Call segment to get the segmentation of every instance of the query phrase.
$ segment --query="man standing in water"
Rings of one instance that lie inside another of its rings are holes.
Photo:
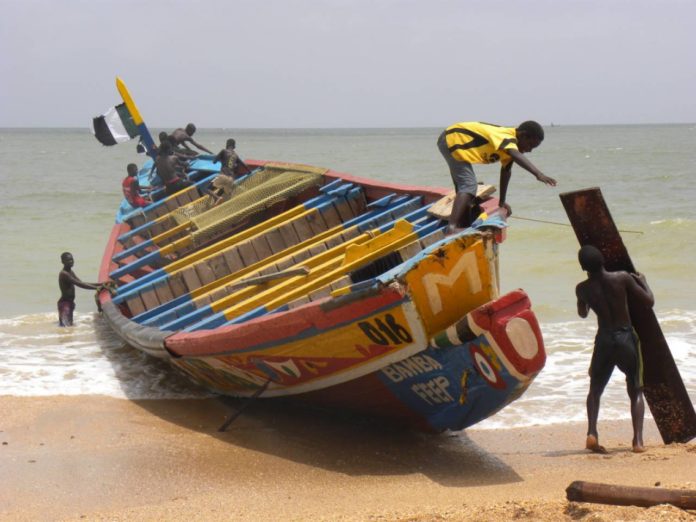
[[[61,296],[57,304],[60,326],[73,326],[73,312],[75,308],[75,286],[86,289],[97,290],[102,286],[97,283],[86,283],[80,280],[72,270],[74,264],[74,260],[72,254],[68,252],[61,253],[61,260],[63,264],[63,268],[59,275],[59,285],[61,292]]]
[[[507,189],[511,176],[511,169],[514,162],[534,175],[537,180],[551,186],[556,186],[556,180],[545,175],[523,155],[540,145],[544,138],[543,126],[534,121],[525,121],[516,128],[506,127],[480,122],[462,122],[451,125],[442,132],[437,142],[438,149],[448,164],[457,194],[453,204],[449,224],[449,232],[453,232],[462,227],[468,227],[476,218],[472,213],[477,190],[477,179],[471,164],[484,164],[501,161],[499,206],[505,208],[510,215],[512,210],[506,202]]]
[[[587,244],[580,249],[578,257],[580,265],[588,274],[588,279],[578,284],[576,290],[578,315],[587,318],[590,308],[597,315],[598,327],[589,371],[590,379],[590,389],[587,398],[588,431],[585,447],[595,453],[607,453],[606,449],[599,444],[597,426],[600,398],[616,365],[626,376],[627,391],[630,399],[633,430],[632,450],[637,453],[645,452],[642,433],[643,429],[644,409],[642,373],[642,361],[638,337],[631,324],[628,308],[629,299],[651,308],[655,300],[643,274],[630,274],[624,271],[607,271],[604,267],[604,257],[596,247]]]

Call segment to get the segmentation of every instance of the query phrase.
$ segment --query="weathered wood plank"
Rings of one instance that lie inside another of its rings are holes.
[[[331,292],[331,286],[326,286],[309,293],[308,297],[311,301],[315,301],[330,296]]]
[[[150,289],[145,291],[140,292],[139,294],[145,306],[146,310],[149,310],[158,306],[161,304],[157,297],[156,291],[154,289]]]
[[[167,209],[165,213],[170,212],[174,210],[179,207],[179,205],[175,198],[169,198],[160,206],[155,210],[158,212],[163,208]]]
[[[314,245],[308,249],[309,252],[311,257],[317,256],[318,255],[326,251],[327,250],[327,246],[323,243],[319,243],[315,245]]]
[[[429,208],[428,212],[429,214],[444,220],[448,220],[451,214],[453,202],[456,196],[456,191],[453,190],[437,201]],[[492,185],[478,185],[477,190],[477,197],[483,199],[494,193],[497,189]]]
[[[208,264],[211,269],[212,269],[216,279],[219,279],[229,274],[229,269],[225,260],[224,255],[221,253],[217,255],[210,258]]]
[[[181,270],[181,274],[189,292],[203,286],[193,266],[189,266]]]
[[[251,240],[251,244],[256,252],[258,259],[261,260],[265,259],[273,254],[272,248],[270,246],[264,235]]]
[[[332,205],[325,209],[322,213],[324,220],[329,228],[333,228],[343,223],[339,214],[334,205]]]
[[[283,239],[288,246],[292,246],[297,244],[301,242],[300,238],[298,237],[297,233],[291,223],[287,223],[278,227],[278,231],[280,232],[283,237]]]
[[[229,273],[233,273],[244,268],[244,262],[239,254],[237,247],[233,247],[225,250],[223,253],[224,258],[229,268]]]
[[[353,210],[353,209],[350,205],[347,200],[339,200],[334,206],[339,215],[342,222],[348,221],[357,215]]]
[[[307,218],[307,222],[315,236],[326,231],[328,228],[320,212],[317,213],[309,215]]]
[[[145,306],[141,298],[136,294],[131,298],[126,300],[126,303],[133,317],[134,316],[138,315],[146,311]]]
[[[308,239],[314,236],[314,234],[307,220],[307,217],[302,217],[292,222],[293,227],[301,241]]]
[[[212,302],[216,301],[225,297],[228,295],[228,291],[226,287],[224,287],[213,291],[209,293],[210,298]]]
[[[403,259],[409,259],[421,252],[421,248],[418,241],[415,241],[398,250],[399,253]]]
[[[297,308],[310,302],[310,300],[308,297],[304,296],[297,299],[289,303],[288,304],[288,308],[292,310],[293,309]]]
[[[158,299],[161,303],[165,303],[171,301],[174,297],[172,292],[166,280],[161,283],[155,286],[155,291]]]
[[[208,259],[205,259],[198,262],[194,265],[196,272],[202,284],[205,285],[210,283],[216,280],[215,274],[209,263],[210,263]]]
[[[343,242],[346,242],[360,235],[360,233],[357,229],[357,227],[353,227],[351,228],[346,230],[339,235],[343,238]]]
[[[181,272],[173,273],[169,278],[169,285],[174,297],[178,297],[187,293],[188,291]]]
[[[364,192],[360,192],[357,198],[348,199],[348,203],[353,211],[353,215],[356,216],[361,214],[365,212],[366,207],[367,203],[365,197]]]
[[[296,264],[296,263],[292,257],[286,259],[284,259],[277,262],[276,265],[278,271],[282,271],[287,269]]]
[[[249,241],[242,242],[238,246],[238,251],[244,263],[244,266],[248,266],[259,261],[258,255],[257,255],[255,250]]]
[[[445,234],[442,230],[438,230],[420,239],[420,243],[424,249],[433,244],[439,241],[444,238]]]
[[[327,239],[325,243],[328,249],[334,248],[344,242],[340,235],[335,235],[337,236]]]
[[[597,503],[616,505],[647,507],[663,504],[670,504],[683,509],[696,509],[696,490],[625,486],[581,481],[573,481],[566,490],[567,499],[571,501]]]
[[[282,235],[278,229],[273,229],[266,232],[266,238],[271,248],[273,253],[277,253],[282,251],[286,249],[289,245],[285,242]]]
[[[330,288],[332,291],[341,288],[348,286],[350,286],[352,283],[350,276],[344,276],[330,284]]]
[[[133,229],[138,227],[145,223],[147,220],[145,216],[141,214],[137,214],[127,221],[128,223],[131,227]]]

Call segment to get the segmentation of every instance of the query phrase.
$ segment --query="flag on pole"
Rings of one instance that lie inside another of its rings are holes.
[[[109,146],[124,142],[134,138],[139,135],[138,130],[124,102],[116,107],[110,108],[106,113],[100,116],[93,118],[93,131],[97,140],[104,145]]]

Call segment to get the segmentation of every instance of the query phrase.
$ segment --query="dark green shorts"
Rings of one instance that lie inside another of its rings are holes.
[[[639,339],[632,326],[615,329],[600,329],[595,338],[595,344],[589,373],[593,383],[605,386],[612,374],[614,367],[618,367],[626,376],[626,382],[631,383],[637,388],[643,388],[643,370]]]

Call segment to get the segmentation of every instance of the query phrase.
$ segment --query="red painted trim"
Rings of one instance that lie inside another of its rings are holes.
[[[342,409],[382,418],[386,417],[399,424],[408,426],[425,432],[435,432],[425,418],[399,400],[385,384],[379,379],[379,372],[373,372],[367,375],[337,385],[311,392],[296,395],[295,398],[305,401],[317,406],[329,408],[333,410]]]
[[[192,332],[178,332],[165,340],[168,351],[181,356],[198,356],[215,355],[240,349],[248,350],[257,346],[285,342],[290,338],[297,336],[310,329],[326,330],[340,324],[348,323],[399,302],[404,297],[391,288],[383,288],[377,294],[352,301],[331,310],[324,310],[323,305],[326,300],[316,301],[289,311],[263,316],[238,325],[232,325],[211,330]]]
[[[128,225],[124,223],[115,223],[111,231],[102,259],[100,266],[98,278],[98,282],[105,282],[109,281],[109,273],[115,269],[117,265],[111,261],[115,254],[123,250],[123,246],[118,241],[118,237],[130,229]],[[103,291],[99,293],[99,299],[102,304],[111,300],[111,296],[109,292]]]
[[[523,290],[518,289],[484,305],[471,312],[470,316],[479,327],[489,332],[515,369],[524,375],[533,376],[543,368],[546,358],[541,330],[537,320],[531,309],[531,304],[527,295]],[[506,331],[506,325],[512,318],[519,318],[524,320],[529,324],[536,339],[539,350],[535,356],[530,359],[523,358],[515,349]]]

